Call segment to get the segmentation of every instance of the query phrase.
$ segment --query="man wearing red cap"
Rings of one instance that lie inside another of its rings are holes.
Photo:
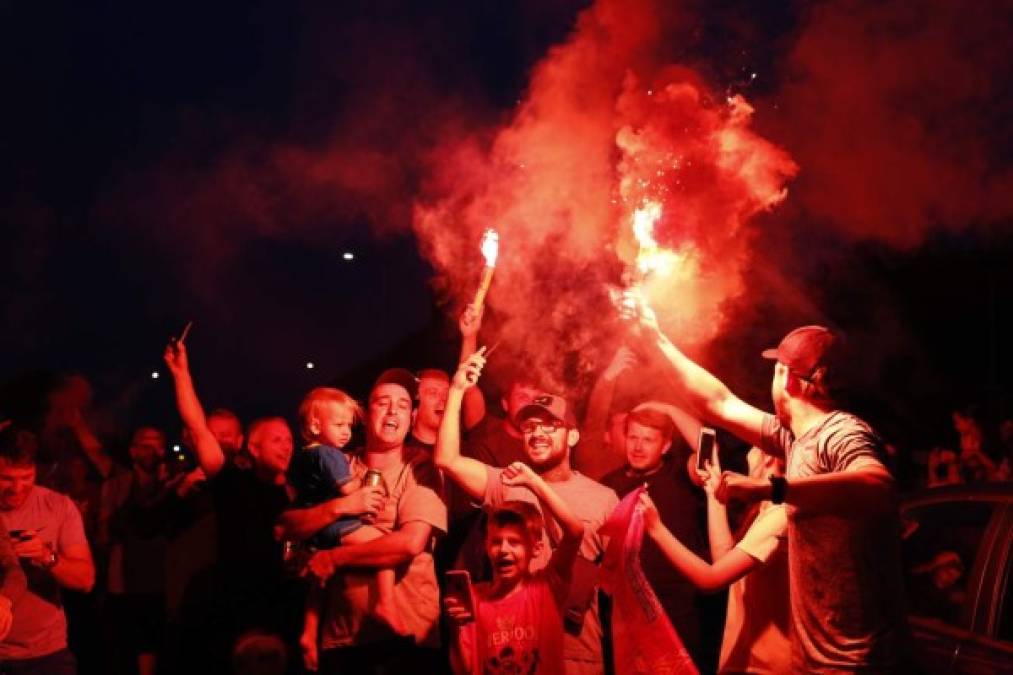
[[[841,377],[843,344],[839,336],[823,326],[806,326],[790,332],[775,349],[766,350],[762,356],[776,361],[771,390],[776,416],[764,412],[740,400],[725,385],[678,350],[659,329],[652,311],[645,307],[642,319],[643,335],[650,350],[669,363],[669,377],[701,419],[726,429],[768,453],[787,459],[786,477],[753,478],[725,472],[718,490],[718,499],[751,502],[767,500],[788,505],[790,589],[794,627],[793,650],[794,669],[799,672],[903,672],[906,654],[906,628],[902,592],[899,526],[895,482],[883,464],[883,443],[865,421],[836,408],[833,394]]]

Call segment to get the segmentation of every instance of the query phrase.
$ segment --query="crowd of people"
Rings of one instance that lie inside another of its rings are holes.
[[[11,418],[0,423],[0,570],[0,673],[416,673],[837,672],[909,672],[895,479],[886,468],[886,446],[866,422],[835,407],[836,384],[847,365],[837,334],[817,325],[795,329],[763,357],[773,360],[772,415],[746,403],[672,344],[644,304],[612,362],[603,370],[584,406],[545,386],[541,373],[516,369],[502,388],[502,417],[489,412],[481,385],[487,350],[478,346],[482,309],[470,305],[460,319],[461,355],[457,371],[389,369],[379,374],[362,405],[336,386],[313,387],[298,406],[244,424],[229,408],[204,409],[183,341],[173,339],[164,350],[182,426],[183,449],[169,447],[166,430],[143,425],[131,434],[128,467],[117,464],[87,420],[88,382],[71,377],[49,393],[46,417],[37,425]],[[658,616],[643,618],[650,631],[674,631],[679,649],[666,664],[617,660],[616,645],[638,639],[623,623],[631,610],[601,589],[602,562],[610,543],[600,529],[626,505],[644,527],[638,563],[647,582],[645,607],[661,607]],[[619,402],[614,395],[616,379],[636,367],[665,383],[671,399]],[[696,456],[703,426],[720,427],[746,444],[740,454],[721,449]],[[976,453],[970,429],[961,435],[961,460]]]

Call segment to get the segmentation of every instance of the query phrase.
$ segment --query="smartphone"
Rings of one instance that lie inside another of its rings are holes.
[[[706,471],[705,462],[709,460],[713,461],[713,455],[716,444],[716,433],[714,429],[704,426],[700,430],[696,466],[697,470],[702,471]]]
[[[472,592],[472,585],[469,572],[465,570],[448,570],[445,574],[446,585],[445,588],[445,596],[456,598],[474,619],[475,611]]]

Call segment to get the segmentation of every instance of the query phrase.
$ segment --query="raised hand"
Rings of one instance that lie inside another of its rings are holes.
[[[484,313],[484,307],[477,307],[472,303],[468,303],[459,319],[458,325],[461,334],[463,338],[476,337],[481,327],[482,319]]]
[[[459,391],[463,391],[475,385],[479,378],[486,362],[485,355],[486,347],[483,347],[463,361],[460,365],[451,382],[451,386]]]
[[[637,357],[635,353],[625,345],[621,345],[617,350],[612,360],[603,373],[602,377],[609,381],[614,381],[623,373],[629,370],[637,364]]]
[[[190,372],[189,371],[188,359],[185,344],[181,341],[174,340],[169,342],[166,347],[163,356],[165,362],[173,377]]]
[[[501,476],[501,480],[504,485],[511,486],[522,486],[531,487],[539,478],[537,474],[526,464],[518,461],[511,464],[503,469]]]
[[[706,493],[709,497],[716,498],[717,490],[721,482],[722,473],[717,457],[716,449],[714,461],[709,460],[705,460],[705,470],[697,472]]]
[[[643,514],[645,531],[650,531],[660,525],[660,516],[653,501],[645,490],[640,495],[638,501],[637,509]]]

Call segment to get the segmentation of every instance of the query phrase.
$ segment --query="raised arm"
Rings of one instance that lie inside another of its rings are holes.
[[[687,357],[660,331],[652,310],[644,305],[641,314],[641,333],[648,351],[663,364],[666,377],[673,385],[682,399],[690,406],[698,418],[710,424],[724,428],[752,445],[759,445],[765,413],[739,399],[719,379]]]
[[[650,497],[645,493],[640,496],[640,505],[643,510],[646,532],[655,542],[673,566],[695,586],[708,593],[721,590],[757,567],[762,563],[738,548],[734,548],[711,564],[706,562],[682,544],[664,525]]]
[[[173,377],[178,410],[185,426],[191,436],[199,465],[209,479],[216,474],[224,467],[225,457],[220,445],[208,427],[205,414],[197,395],[189,368],[186,349],[183,341],[175,341],[167,345],[164,355],[164,359]]]
[[[460,455],[460,415],[463,396],[467,388],[475,385],[485,364],[484,347],[463,361],[452,379],[444,414],[439,431],[434,452],[434,464],[473,498],[480,499],[485,495],[487,481],[487,466],[478,460]]]
[[[476,309],[474,305],[470,304],[466,308],[459,320],[459,327],[462,337],[459,363],[465,361],[478,350],[478,334],[481,327],[483,312],[481,308]],[[464,392],[461,423],[466,430],[471,429],[478,425],[487,413],[484,394],[478,386],[471,386]]]
[[[502,479],[504,484],[514,486],[526,486],[538,499],[545,515],[550,516],[558,523],[562,531],[562,537],[552,554],[551,564],[564,579],[573,565],[584,535],[584,526],[566,503],[550,485],[527,465],[522,462],[515,462],[503,470]]]
[[[617,378],[636,364],[636,355],[624,345],[617,350],[609,364],[596,381],[589,395],[587,408],[581,428],[581,449],[577,454],[580,472],[593,478],[598,479],[626,458],[617,455],[611,456],[605,455],[607,447],[604,438],[608,424]]]
[[[95,468],[103,479],[108,478],[113,469],[113,460],[105,450],[104,446],[89,425],[81,411],[77,411],[71,422],[70,427],[85,455]]]
[[[728,522],[727,509],[723,503],[717,499],[716,493],[721,481],[721,473],[719,455],[716,445],[713,458],[706,462],[707,470],[703,485],[707,500],[708,538],[711,554],[711,561],[717,561],[730,552],[735,545],[735,541]]]

